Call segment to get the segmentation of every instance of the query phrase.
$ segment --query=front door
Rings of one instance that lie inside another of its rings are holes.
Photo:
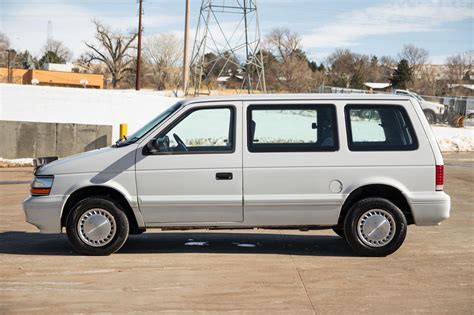
[[[207,106],[201,104],[189,105],[182,109],[180,115],[143,142],[137,152],[136,175],[139,206],[146,224],[150,226],[166,223],[182,223],[187,224],[213,222],[241,222],[243,218],[242,175],[242,147],[239,135],[242,117],[238,106],[227,104]],[[153,150],[145,145],[151,138],[156,142]]]

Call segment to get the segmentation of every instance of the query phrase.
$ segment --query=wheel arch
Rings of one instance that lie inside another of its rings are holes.
[[[61,227],[66,226],[66,221],[69,214],[72,209],[77,203],[86,198],[94,196],[97,197],[105,197],[110,199],[114,202],[118,204],[124,211],[127,216],[130,226],[130,231],[135,233],[139,233],[144,228],[139,225],[140,219],[136,215],[130,204],[127,200],[123,194],[114,188],[106,186],[95,185],[93,186],[88,186],[80,188],[74,191],[67,199],[63,207],[61,215]]]
[[[353,205],[360,200],[371,197],[377,197],[384,198],[390,201],[396,205],[402,211],[406,218],[408,224],[414,224],[414,221],[410,205],[407,199],[403,193],[401,189],[389,184],[366,184],[368,185],[363,185],[353,190],[348,196],[343,203],[339,217],[338,222],[338,226],[343,226],[344,219],[347,214],[352,206]]]

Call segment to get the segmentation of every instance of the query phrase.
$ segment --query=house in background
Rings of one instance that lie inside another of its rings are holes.
[[[369,89],[369,92],[389,92],[391,87],[391,83],[386,83],[370,82],[366,82],[365,81],[364,86]]]
[[[43,65],[44,70],[7,68],[0,67],[0,83],[28,84],[53,86],[90,88],[103,89],[104,83],[104,78],[103,74],[78,73],[73,64],[50,64],[52,63]]]

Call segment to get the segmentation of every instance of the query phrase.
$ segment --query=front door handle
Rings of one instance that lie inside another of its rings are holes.
[[[216,173],[216,180],[232,180],[233,178],[233,174],[231,173]]]

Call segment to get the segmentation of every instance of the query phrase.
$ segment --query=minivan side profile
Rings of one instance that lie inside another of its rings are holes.
[[[436,225],[449,217],[450,197],[443,192],[444,164],[438,145],[419,105],[407,95],[290,95],[242,95],[188,99],[174,104],[125,140],[108,147],[61,159],[38,167],[31,185],[31,194],[23,203],[26,220],[39,228],[42,233],[60,233],[65,229],[74,251],[87,255],[107,255],[118,251],[126,241],[129,234],[138,234],[148,229],[243,229],[254,228],[277,229],[331,229],[346,240],[350,247],[361,256],[385,256],[395,252],[404,242],[408,225]]]

